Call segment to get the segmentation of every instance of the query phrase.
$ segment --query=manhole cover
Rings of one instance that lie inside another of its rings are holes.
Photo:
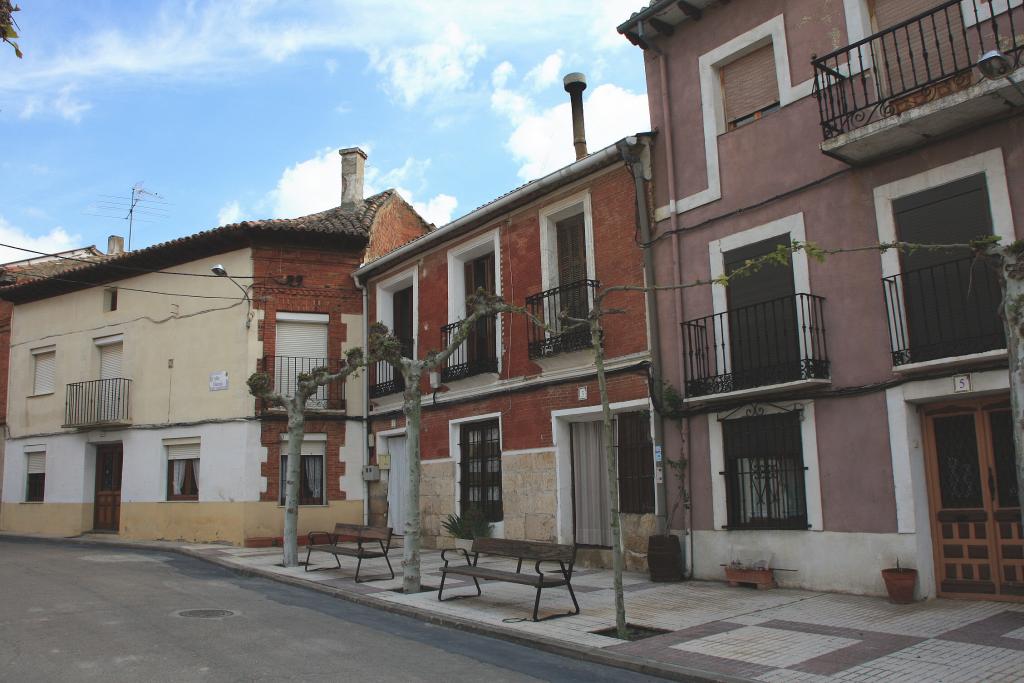
[[[194,609],[190,610],[185,610],[178,612],[178,616],[189,618],[220,618],[234,616],[234,612],[229,610],[217,609]]]

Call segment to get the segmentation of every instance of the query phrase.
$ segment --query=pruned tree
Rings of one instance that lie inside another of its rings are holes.
[[[18,32],[19,27],[13,17],[13,13],[21,10],[21,8],[10,0],[0,0],[0,42],[4,42],[8,43],[13,47],[16,56],[20,59],[24,56],[18,45],[14,40],[19,37]]]
[[[251,375],[247,381],[250,393],[254,396],[265,401],[271,406],[284,408],[287,418],[288,448],[287,469],[285,475],[285,498],[283,544],[283,564],[287,567],[298,567],[298,518],[301,448],[305,433],[305,413],[308,400],[321,387],[344,380],[366,365],[362,348],[352,348],[346,352],[344,365],[337,372],[332,372],[326,367],[319,367],[297,374],[293,393],[289,395],[275,388],[274,378],[266,372],[258,372]]]
[[[444,349],[428,352],[422,360],[403,356],[401,342],[381,322],[371,326],[368,341],[368,350],[371,358],[388,363],[403,378],[403,413],[405,417],[408,461],[407,517],[404,532],[403,555],[403,593],[418,593],[421,589],[421,514],[420,509],[422,384],[423,376],[442,367],[452,355],[470,336],[478,320],[503,313],[524,313],[522,308],[508,304],[498,296],[479,290],[466,299],[467,316],[459,323]]]

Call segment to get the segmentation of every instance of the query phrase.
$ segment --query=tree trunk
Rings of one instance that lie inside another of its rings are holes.
[[[408,457],[407,519],[403,544],[403,593],[408,594],[418,593],[421,589],[420,559],[421,539],[420,484],[421,476],[421,464],[420,431],[422,406],[420,384],[422,370],[418,363],[408,363],[404,376],[405,383],[403,411],[406,419],[406,430]]]
[[[285,489],[285,511],[283,541],[283,563],[285,567],[298,567],[298,545],[297,540],[299,493],[299,482],[301,458],[301,447],[304,435],[304,418],[303,405],[298,405],[288,411],[288,454]],[[295,402],[297,398],[291,398],[290,401]]]
[[[627,632],[622,578],[623,570],[623,551],[620,518],[617,455],[613,437],[613,420],[608,393],[604,362],[603,338],[599,314],[593,316],[590,322],[590,328],[602,410],[603,434],[607,475],[609,504],[611,515],[613,572],[617,636],[626,640]]]
[[[1014,250],[1004,247],[999,250],[1002,261],[1002,267],[1004,295],[1004,322],[1008,355],[1010,394],[1018,496],[1024,500],[1024,375],[1022,375],[1022,362],[1024,362],[1024,335],[1024,265],[1019,254]],[[1024,504],[1021,508],[1022,525],[1024,523]]]

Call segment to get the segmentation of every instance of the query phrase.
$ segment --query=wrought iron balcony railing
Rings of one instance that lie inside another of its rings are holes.
[[[993,266],[982,260],[969,257],[929,267],[909,271],[883,279],[886,308],[888,313],[893,365],[897,366],[979,353],[1006,348],[1004,327],[1000,316],[1001,292],[998,275]]]
[[[700,318],[683,323],[686,381],[685,392],[689,398],[756,388],[801,380],[830,378],[830,362],[828,358],[823,311],[825,298],[807,294],[796,294]]]
[[[293,396],[299,375],[320,367],[325,367],[332,372],[339,372],[345,362],[339,358],[318,358],[279,356],[265,356],[262,361],[261,370],[271,376],[276,391],[285,396]],[[319,388],[307,401],[307,410],[345,410],[345,382],[336,382]],[[261,413],[273,408],[260,400]]]
[[[449,358],[442,372],[442,381],[449,382],[485,373],[494,373],[498,371],[498,361],[496,347],[496,316],[488,316],[477,320],[466,339]],[[442,346],[447,347],[462,321],[443,326],[442,331]]]
[[[67,384],[64,427],[83,427],[110,424],[129,424],[131,420],[130,413],[130,398],[131,380],[124,378],[111,378]]]
[[[581,280],[576,282],[550,289],[528,297],[525,302],[530,313],[539,320],[545,321],[550,331],[532,321],[528,322],[528,352],[531,359],[540,358],[562,353],[586,349],[592,346],[589,326],[572,321],[586,319],[590,311],[594,291],[600,284],[594,280]]]
[[[370,398],[376,398],[400,392],[405,388],[403,377],[388,363],[384,361],[378,361],[374,366],[370,377],[369,392]],[[401,352],[404,357],[411,358],[413,354],[414,339],[400,338]]]
[[[1000,6],[987,0],[945,0],[932,9],[812,61],[815,73],[815,93],[818,100],[823,135],[826,140],[964,89],[975,83],[980,77],[975,68],[979,57],[989,51],[999,49],[1009,58],[1012,70],[1021,67],[1024,48],[1024,7],[1011,1],[1009,10],[1005,1]]]

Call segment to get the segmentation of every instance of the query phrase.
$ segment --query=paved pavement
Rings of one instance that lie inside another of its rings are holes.
[[[242,572],[314,589],[379,609],[359,612],[361,619],[384,618],[387,610],[415,615],[421,620],[450,625],[596,661],[615,661],[627,667],[684,679],[789,681],[1024,681],[1024,604],[939,599],[900,607],[879,598],[782,589],[758,591],[729,587],[719,582],[651,583],[644,574],[625,574],[627,616],[631,623],[665,630],[664,634],[632,643],[594,633],[614,625],[610,571],[579,569],[572,580],[582,608],[582,615],[532,623],[533,590],[517,585],[482,581],[483,595],[477,598],[470,582],[449,579],[444,593],[472,595],[464,599],[438,603],[436,591],[407,596],[395,591],[401,578],[354,584],[355,561],[344,557],[338,570],[331,556],[313,555],[314,572],[280,567],[280,549],[247,549],[216,545],[166,543],[146,545],[187,553]],[[470,636],[421,624],[411,632],[430,634],[423,640],[401,633],[417,646],[432,645],[451,655],[456,668],[436,670],[425,664],[412,671],[450,681],[461,664],[499,666],[493,676],[531,675],[552,680],[572,680],[569,670],[523,669],[531,660],[524,655],[511,655],[516,665],[502,670],[503,659],[481,658],[481,650],[452,649]],[[306,634],[317,650],[351,651],[349,631],[319,623]],[[280,601],[300,609],[345,611],[343,601],[322,599],[301,591]],[[564,613],[572,607],[564,589],[548,589],[541,600],[541,616]],[[154,581],[179,608],[231,604],[215,600],[188,602],[174,591],[174,581]],[[439,584],[440,553],[424,552],[422,564],[425,585]],[[0,535],[0,590],[7,592],[7,553]],[[361,578],[370,578],[385,568],[380,560],[364,562]],[[229,586],[256,585],[219,573],[217,581]],[[515,567],[504,560],[481,557],[480,566]],[[391,562],[400,572],[401,548],[392,550]],[[74,568],[79,572],[89,561],[102,568],[103,561],[79,559]],[[85,554],[125,553],[95,546]],[[152,565],[136,562],[138,575],[153,571]],[[612,671],[613,680],[628,680],[629,672]],[[267,659],[266,650],[256,649],[255,662]],[[163,558],[159,566],[177,567],[173,559]],[[34,563],[23,563],[23,573],[35,571]],[[176,608],[168,604],[160,614],[165,617]],[[366,665],[370,680],[379,667]],[[388,650],[388,665],[400,663]],[[454,634],[435,641],[437,633]]]
[[[0,538],[0,681],[251,681],[274,680],[339,681],[654,681],[650,677],[549,654],[530,647],[447,628],[257,577],[247,577],[198,559],[166,552],[91,546],[72,546]],[[233,615],[197,619],[180,615],[183,610],[229,610]]]

